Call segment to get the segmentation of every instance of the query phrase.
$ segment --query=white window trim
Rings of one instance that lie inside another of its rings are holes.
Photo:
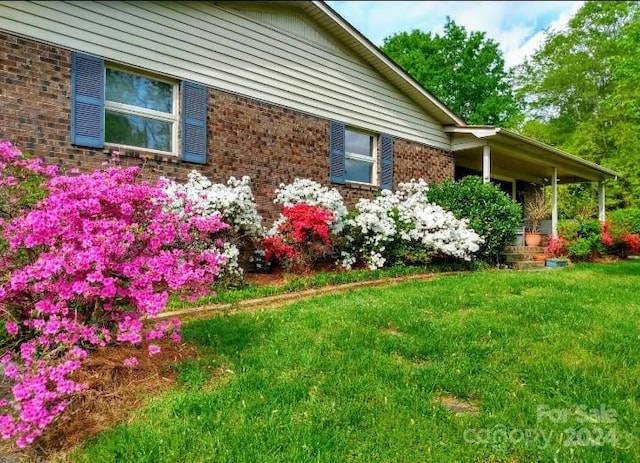
[[[171,143],[172,147],[172,151],[157,150],[139,146],[127,145],[105,142],[105,147],[122,148],[174,156],[178,156],[178,152],[179,108],[179,83],[174,80],[170,80],[161,76],[122,66],[108,64],[105,67],[105,89],[104,109],[110,111],[140,116],[172,123]],[[172,113],[153,110],[140,107],[111,101],[106,99],[106,68],[122,71],[127,73],[144,77],[154,80],[172,85]]]
[[[378,186],[378,143],[379,136],[370,132],[350,127],[345,127],[345,131],[349,131],[366,135],[372,138],[371,156],[368,156],[356,153],[345,151],[345,159],[349,159],[357,161],[370,163],[372,165],[371,172],[371,183],[352,180],[346,178],[347,183],[371,186]]]

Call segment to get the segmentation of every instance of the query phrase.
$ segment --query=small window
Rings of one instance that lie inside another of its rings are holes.
[[[348,181],[371,184],[375,184],[376,180],[376,137],[367,133],[348,128],[345,131],[345,179]]]
[[[177,83],[165,81],[160,79],[115,68],[106,68],[105,103],[105,142],[124,146],[156,151],[174,153],[176,148],[177,128]]]

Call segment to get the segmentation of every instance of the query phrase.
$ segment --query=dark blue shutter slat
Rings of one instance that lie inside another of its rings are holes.
[[[335,121],[331,121],[330,126],[330,181],[334,183],[345,184],[345,126],[343,123]]]
[[[393,166],[394,162],[393,147],[393,137],[386,134],[380,134],[381,156],[381,181],[380,183],[381,189],[393,190]]]
[[[71,83],[71,143],[75,145],[98,148],[102,148],[104,144],[104,94],[105,82],[104,59],[80,53],[74,52],[72,56]]]
[[[195,163],[206,164],[207,160],[207,87],[202,85],[191,82],[182,81],[182,116],[181,121],[182,131],[182,160]]]

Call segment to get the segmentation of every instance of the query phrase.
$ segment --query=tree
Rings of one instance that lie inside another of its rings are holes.
[[[504,126],[511,126],[515,124],[520,113],[504,63],[504,60],[496,42],[487,38],[483,32],[468,32],[448,17],[443,36],[417,30],[398,33],[384,39],[381,49],[393,59],[415,79],[470,124],[488,124]]]
[[[565,31],[547,33],[546,40],[531,58],[515,70],[517,94],[523,103],[527,120],[522,128],[526,134],[573,153],[621,172],[623,177],[608,188],[608,207],[622,207],[640,204],[640,176],[637,171],[640,153],[637,149],[640,142],[640,64],[637,59],[640,49],[640,5],[635,2],[586,2],[571,20]],[[577,193],[595,196],[591,188],[573,187],[571,202],[584,203]]]

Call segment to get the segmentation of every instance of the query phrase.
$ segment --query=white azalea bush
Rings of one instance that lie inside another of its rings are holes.
[[[342,267],[349,268],[359,263],[365,263],[371,270],[397,263],[426,263],[436,256],[460,259],[469,261],[479,249],[483,239],[469,227],[466,220],[457,220],[453,214],[434,204],[428,202],[427,197],[428,186],[424,180],[420,179],[400,184],[395,194],[385,189],[375,200],[359,199],[354,216],[346,222],[346,239],[341,261]]]
[[[344,228],[346,219],[348,212],[341,194],[334,188],[330,189],[312,180],[296,178],[291,184],[280,184],[279,188],[275,190],[276,196],[273,203],[283,206],[291,207],[301,203],[305,203],[311,206],[317,206],[333,212],[334,220],[331,225],[331,232],[334,236],[340,234]],[[269,234],[274,234],[283,218],[282,214],[272,227]]]
[[[206,177],[194,169],[188,176],[188,181],[184,184],[165,179],[165,191],[172,200],[171,207],[175,212],[184,213],[186,203],[190,203],[194,214],[205,216],[220,214],[225,222],[229,224],[235,232],[242,236],[247,236],[253,238],[259,238],[263,235],[262,218],[257,210],[255,199],[250,186],[251,180],[247,175],[238,180],[234,177],[230,177],[226,185],[213,183]]]
[[[224,274],[227,281],[241,278],[244,273],[239,263],[240,254],[244,252],[251,254],[263,236],[262,218],[258,212],[250,184],[252,180],[247,175],[239,179],[230,176],[226,184],[214,184],[205,176],[194,170],[188,176],[188,180],[185,184],[178,183],[168,179],[164,179],[164,190],[171,200],[168,209],[176,214],[183,215],[208,217],[214,215],[220,215],[224,221],[232,228],[222,236],[218,244],[221,252],[226,259]]]

